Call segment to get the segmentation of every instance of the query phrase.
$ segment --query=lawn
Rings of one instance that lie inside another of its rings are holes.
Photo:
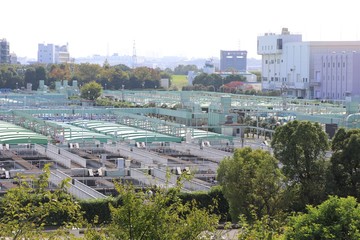
[[[172,88],[176,86],[177,89],[180,90],[183,88],[181,87],[188,85],[188,83],[187,76],[185,75],[172,75],[172,81],[171,79]]]

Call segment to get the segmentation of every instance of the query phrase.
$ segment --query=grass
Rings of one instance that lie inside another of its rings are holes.
[[[171,79],[172,88],[176,87],[179,90],[181,90],[183,86],[187,86],[188,84],[187,76],[185,75],[172,75],[172,81]]]

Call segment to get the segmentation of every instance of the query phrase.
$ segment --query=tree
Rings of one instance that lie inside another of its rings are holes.
[[[16,178],[18,186],[7,191],[4,197],[0,198],[0,239],[8,237],[14,240],[19,239],[40,239],[48,234],[43,231],[45,225],[54,225],[60,227],[59,231],[54,233],[56,236],[62,233],[61,227],[67,228],[78,227],[82,224],[82,217],[80,207],[65,190],[67,182],[63,182],[60,187],[54,191],[48,190],[48,181],[50,174],[49,165],[46,165],[42,174],[37,178],[31,178],[35,187],[31,186],[25,177]]]
[[[132,185],[124,186],[116,183],[116,188],[120,195],[121,203],[119,206],[110,206],[112,218],[108,233],[108,239],[164,239],[168,240],[175,239],[199,239],[200,235],[207,231],[210,233],[215,231],[219,218],[218,216],[211,214],[206,209],[199,209],[194,202],[183,204],[178,197],[181,186],[179,183],[174,189],[168,191],[162,188],[148,189],[144,191],[136,191]]]
[[[102,68],[101,66],[97,64],[83,63],[82,63],[75,68],[75,77],[80,81],[78,82],[83,84],[88,83],[92,81],[96,81],[97,80]]]
[[[285,239],[300,239],[298,240],[307,239],[342,239],[355,240],[360,239],[360,205],[354,197],[340,198],[332,195],[331,197],[317,207],[307,206],[307,213],[298,215],[291,218],[285,233]]]
[[[175,68],[173,72],[176,75],[187,75],[189,71],[192,71],[197,72],[198,70],[198,69],[196,65],[183,65],[181,64],[176,67]]]
[[[102,91],[102,86],[94,81],[91,82],[86,84],[81,87],[81,97],[85,99],[91,100],[95,100],[101,95]]]
[[[57,81],[68,80],[71,78],[70,66],[67,64],[53,64],[52,66],[51,64],[50,70],[48,74],[49,78],[53,81]]]
[[[244,214],[248,220],[253,220],[253,211],[255,211],[257,216],[261,218],[262,216],[267,215],[274,216],[280,209],[281,203],[283,177],[279,168],[277,160],[271,156],[269,152],[261,150],[253,150],[249,147],[241,149],[236,149],[234,153],[233,157],[224,159],[220,164],[217,175],[217,179],[222,187],[225,197],[229,203],[230,213],[233,222],[237,222],[240,215]]]
[[[297,198],[298,202],[295,207],[299,210],[303,209],[306,204],[316,204],[321,202],[325,197],[325,174],[326,170],[325,165],[325,152],[328,148],[328,138],[326,134],[318,123],[312,123],[308,121],[300,121],[294,120],[280,127],[276,128],[271,144],[274,150],[274,156],[279,160],[282,165],[282,170],[284,174],[288,179],[289,190],[293,191],[295,195],[294,202]]]
[[[330,175],[331,180],[329,182],[331,183],[330,192],[337,195],[345,197],[349,195],[359,198],[360,196],[360,129],[352,129],[347,131],[341,127],[335,135],[332,144],[332,148],[333,154],[331,158]]]

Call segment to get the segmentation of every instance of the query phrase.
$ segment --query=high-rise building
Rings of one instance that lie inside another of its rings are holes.
[[[10,64],[10,46],[9,42],[5,39],[0,39],[0,64]]]
[[[298,34],[290,34],[287,28],[283,28],[281,34],[268,33],[258,37],[257,44],[257,53],[262,56],[262,86],[263,90],[280,90],[286,95],[294,97],[303,98],[340,99],[344,99],[348,96],[360,95],[360,87],[358,81],[360,74],[359,68],[354,66],[360,66],[359,49],[360,51],[360,41],[310,41],[306,42],[302,41],[302,35]]]
[[[247,70],[247,51],[227,51],[221,50],[220,53],[220,71],[223,72],[246,72]]]
[[[38,44],[38,62],[41,63],[51,64],[54,63],[65,63],[70,62],[70,55],[68,51],[68,45],[58,46],[59,45],[49,44]]]

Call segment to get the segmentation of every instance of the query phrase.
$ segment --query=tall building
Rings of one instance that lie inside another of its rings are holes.
[[[287,28],[283,28],[281,34],[268,33],[257,38],[257,53],[262,56],[262,86],[263,90],[281,90],[289,96],[302,98],[343,99],[347,96],[352,95],[358,95],[360,92],[360,88],[354,88],[359,84],[355,81],[360,77],[359,70],[354,66],[359,66],[360,62],[356,51],[360,51],[360,41],[310,41],[306,42],[302,41],[302,35],[298,34],[291,34]]]
[[[38,62],[41,63],[51,64],[54,63],[65,63],[70,62],[70,55],[68,51],[68,45],[58,46],[59,45],[49,44],[38,44]]]
[[[220,71],[223,72],[234,72],[232,71],[239,72],[243,72],[247,71],[247,51],[227,51],[221,50],[220,53]]]
[[[0,64],[10,64],[10,46],[9,42],[5,39],[0,39]]]

